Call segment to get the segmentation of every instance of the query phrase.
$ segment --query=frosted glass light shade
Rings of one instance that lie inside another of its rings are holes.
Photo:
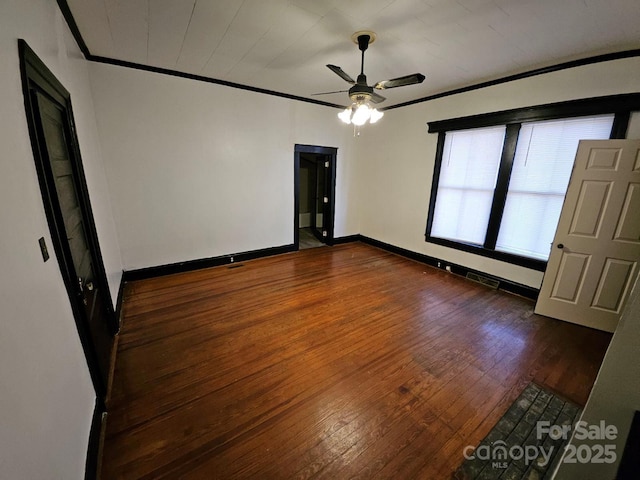
[[[339,113],[338,114],[338,118],[342,121],[347,124],[351,124],[351,115],[352,111],[351,108],[348,108],[343,111]]]
[[[371,124],[373,124],[383,117],[384,113],[379,111],[375,108],[371,110],[370,121]]]
[[[356,109],[351,120],[354,125],[359,126],[364,125],[370,117],[371,113],[370,108],[365,104],[361,104]]]

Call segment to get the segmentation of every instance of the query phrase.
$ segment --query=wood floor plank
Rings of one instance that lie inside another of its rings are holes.
[[[585,403],[610,338],[608,334],[534,315],[531,302],[359,243],[319,248],[242,263],[128,283],[124,291],[123,325],[119,340],[101,472],[103,479],[218,478],[447,478],[463,460],[461,449],[482,439],[527,384],[532,380],[578,403]]]

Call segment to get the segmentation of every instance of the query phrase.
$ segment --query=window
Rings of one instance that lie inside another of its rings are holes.
[[[521,124],[504,210],[496,245],[496,250],[546,261],[549,255],[550,245],[554,237],[580,139],[608,139],[611,131],[614,115]]]
[[[544,271],[557,225],[580,139],[624,138],[630,111],[640,104],[640,95],[633,94],[567,102],[561,105],[549,105],[429,123],[429,133],[439,132],[437,158],[426,232],[427,241]]]
[[[445,142],[431,235],[437,237],[480,245],[484,244],[505,134],[505,126],[495,127],[453,132],[445,137]]]

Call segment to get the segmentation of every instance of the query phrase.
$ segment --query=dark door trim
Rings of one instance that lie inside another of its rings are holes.
[[[117,332],[117,323],[100,248],[79,148],[73,117],[70,94],[38,57],[23,39],[18,40],[23,92],[27,122],[44,207],[54,247],[87,363],[96,394],[102,401],[106,398],[108,381],[100,372],[98,357],[85,320],[85,315],[79,307],[77,297],[77,284],[69,246],[64,233],[62,212],[56,196],[54,181],[46,161],[46,147],[42,144],[36,114],[37,107],[32,96],[37,92],[47,96],[64,110],[69,131],[70,155],[76,181],[76,188],[85,224],[88,247],[94,260],[95,279],[103,293],[109,317],[109,325],[112,335]]]
[[[334,244],[335,199],[336,174],[337,148],[299,144],[295,144],[294,153],[294,249],[299,251],[299,224],[300,202],[300,154],[303,153],[326,155],[329,162],[328,173],[327,171],[329,188],[328,195],[328,200],[329,220],[327,230],[327,236],[324,240],[329,246]]]

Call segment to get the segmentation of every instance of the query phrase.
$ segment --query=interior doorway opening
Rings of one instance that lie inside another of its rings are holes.
[[[295,237],[294,242],[297,249],[310,248],[333,244],[333,231],[335,211],[334,203],[335,199],[335,168],[337,148],[303,145],[296,145],[295,152],[295,214],[294,223]]]

